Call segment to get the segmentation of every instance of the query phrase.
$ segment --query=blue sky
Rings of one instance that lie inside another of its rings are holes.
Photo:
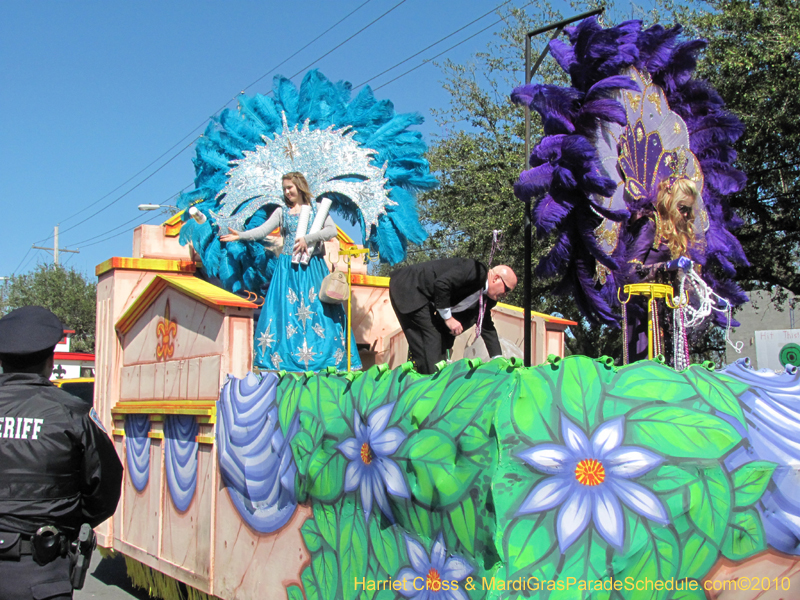
[[[0,239],[0,277],[27,272],[39,262],[51,263],[53,253],[31,249],[32,245],[52,247],[53,226],[60,224],[60,248],[81,249],[79,254],[61,254],[61,262],[94,277],[94,266],[113,256],[131,256],[133,228],[142,221],[161,222],[167,217],[137,211],[139,203],[174,204],[174,195],[191,184],[194,178],[191,142],[223,106],[233,106],[236,94],[264,75],[247,93],[268,92],[274,73],[291,76],[311,63],[332,80],[346,79],[357,85],[489,11],[503,0],[296,0],[292,2],[230,0],[156,1],[82,0],[68,1],[0,2],[0,173],[3,215]],[[427,119],[421,129],[428,139],[438,130],[429,110],[448,105],[439,69],[430,63],[376,91],[376,97],[391,99],[399,112],[418,111]],[[374,88],[498,20],[492,14],[452,38],[371,83]],[[461,63],[486,46],[499,24],[443,56]],[[351,16],[278,69],[270,70],[354,10]],[[316,59],[396,5],[395,9],[323,59]],[[529,0],[511,0],[510,5],[524,6]]]

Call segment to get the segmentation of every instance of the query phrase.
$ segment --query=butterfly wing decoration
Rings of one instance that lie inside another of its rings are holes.
[[[595,323],[618,324],[620,318],[617,298],[629,252],[636,244],[629,226],[636,217],[652,212],[658,183],[668,177],[684,176],[692,179],[701,191],[700,205],[696,208],[694,228],[698,241],[691,250],[691,259],[703,266],[703,278],[712,289],[736,307],[748,298],[732,280],[736,264],[748,265],[740,244],[730,231],[742,223],[728,207],[725,196],[742,189],[746,177],[732,165],[736,155],[731,146],[744,130],[739,120],[725,110],[722,100],[705,82],[692,78],[698,52],[705,46],[701,40],[679,42],[680,25],[668,29],[658,25],[642,31],[641,21],[630,21],[605,29],[592,17],[566,30],[570,44],[552,39],[549,50],[571,78],[571,87],[533,84],[514,89],[511,100],[528,105],[542,116],[545,137],[534,147],[530,159],[531,169],[523,171],[514,189],[519,198],[532,204],[532,220],[540,237],[554,235],[552,250],[537,265],[537,275],[548,277],[562,276],[556,291],[573,294],[584,315]]]

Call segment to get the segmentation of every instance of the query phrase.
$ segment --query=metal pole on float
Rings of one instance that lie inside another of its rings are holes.
[[[351,372],[351,339],[352,335],[351,314],[352,285],[351,280],[351,263],[354,256],[369,254],[369,248],[348,248],[350,249],[339,250],[339,255],[344,256],[347,267],[348,298],[347,301],[347,326],[346,331],[347,339],[346,343],[347,353],[347,371]]]
[[[523,357],[525,366],[531,366],[532,362],[531,317],[531,294],[532,272],[531,253],[532,247],[531,204],[529,200],[524,207],[524,287],[523,291],[524,327]],[[600,14],[604,11],[604,6],[573,17],[542,27],[527,33],[525,40],[525,85],[530,84],[539,67],[549,51],[549,44],[547,44],[534,65],[531,69],[531,38],[551,30],[556,30],[551,39],[555,39],[563,30],[565,26],[577,21]],[[528,168],[530,153],[530,131],[531,127],[530,108],[525,106],[525,160],[524,169]]]

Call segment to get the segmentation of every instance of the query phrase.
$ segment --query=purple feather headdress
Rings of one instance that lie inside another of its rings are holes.
[[[730,231],[742,224],[725,201],[725,196],[742,189],[746,176],[732,165],[737,155],[731,146],[744,132],[739,119],[724,110],[723,100],[707,83],[692,78],[698,54],[706,45],[702,39],[679,43],[680,25],[668,29],[656,24],[643,32],[640,21],[630,21],[605,29],[592,17],[566,30],[570,44],[557,40],[550,41],[550,51],[571,79],[572,87],[533,84],[517,87],[510,96],[514,102],[528,106],[542,115],[544,136],[528,158],[531,169],[522,172],[514,188],[517,198],[533,203],[531,217],[538,236],[556,235],[552,249],[537,265],[538,276],[563,275],[556,290],[573,294],[583,313],[594,322],[619,324],[617,292],[630,251],[638,242],[628,228],[631,216],[652,211],[658,182],[675,172],[678,162],[703,192],[695,227],[704,242],[691,250],[691,258],[703,266],[705,282],[737,307],[748,298],[732,280],[736,265],[748,265],[741,245]]]

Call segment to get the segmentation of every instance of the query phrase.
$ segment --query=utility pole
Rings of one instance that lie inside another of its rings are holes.
[[[54,266],[58,267],[59,263],[59,252],[79,253],[79,250],[63,249],[59,249],[59,227],[57,224],[54,229],[54,244],[53,248],[48,248],[36,246],[31,247],[35,249],[49,250],[53,251],[53,256]]]

